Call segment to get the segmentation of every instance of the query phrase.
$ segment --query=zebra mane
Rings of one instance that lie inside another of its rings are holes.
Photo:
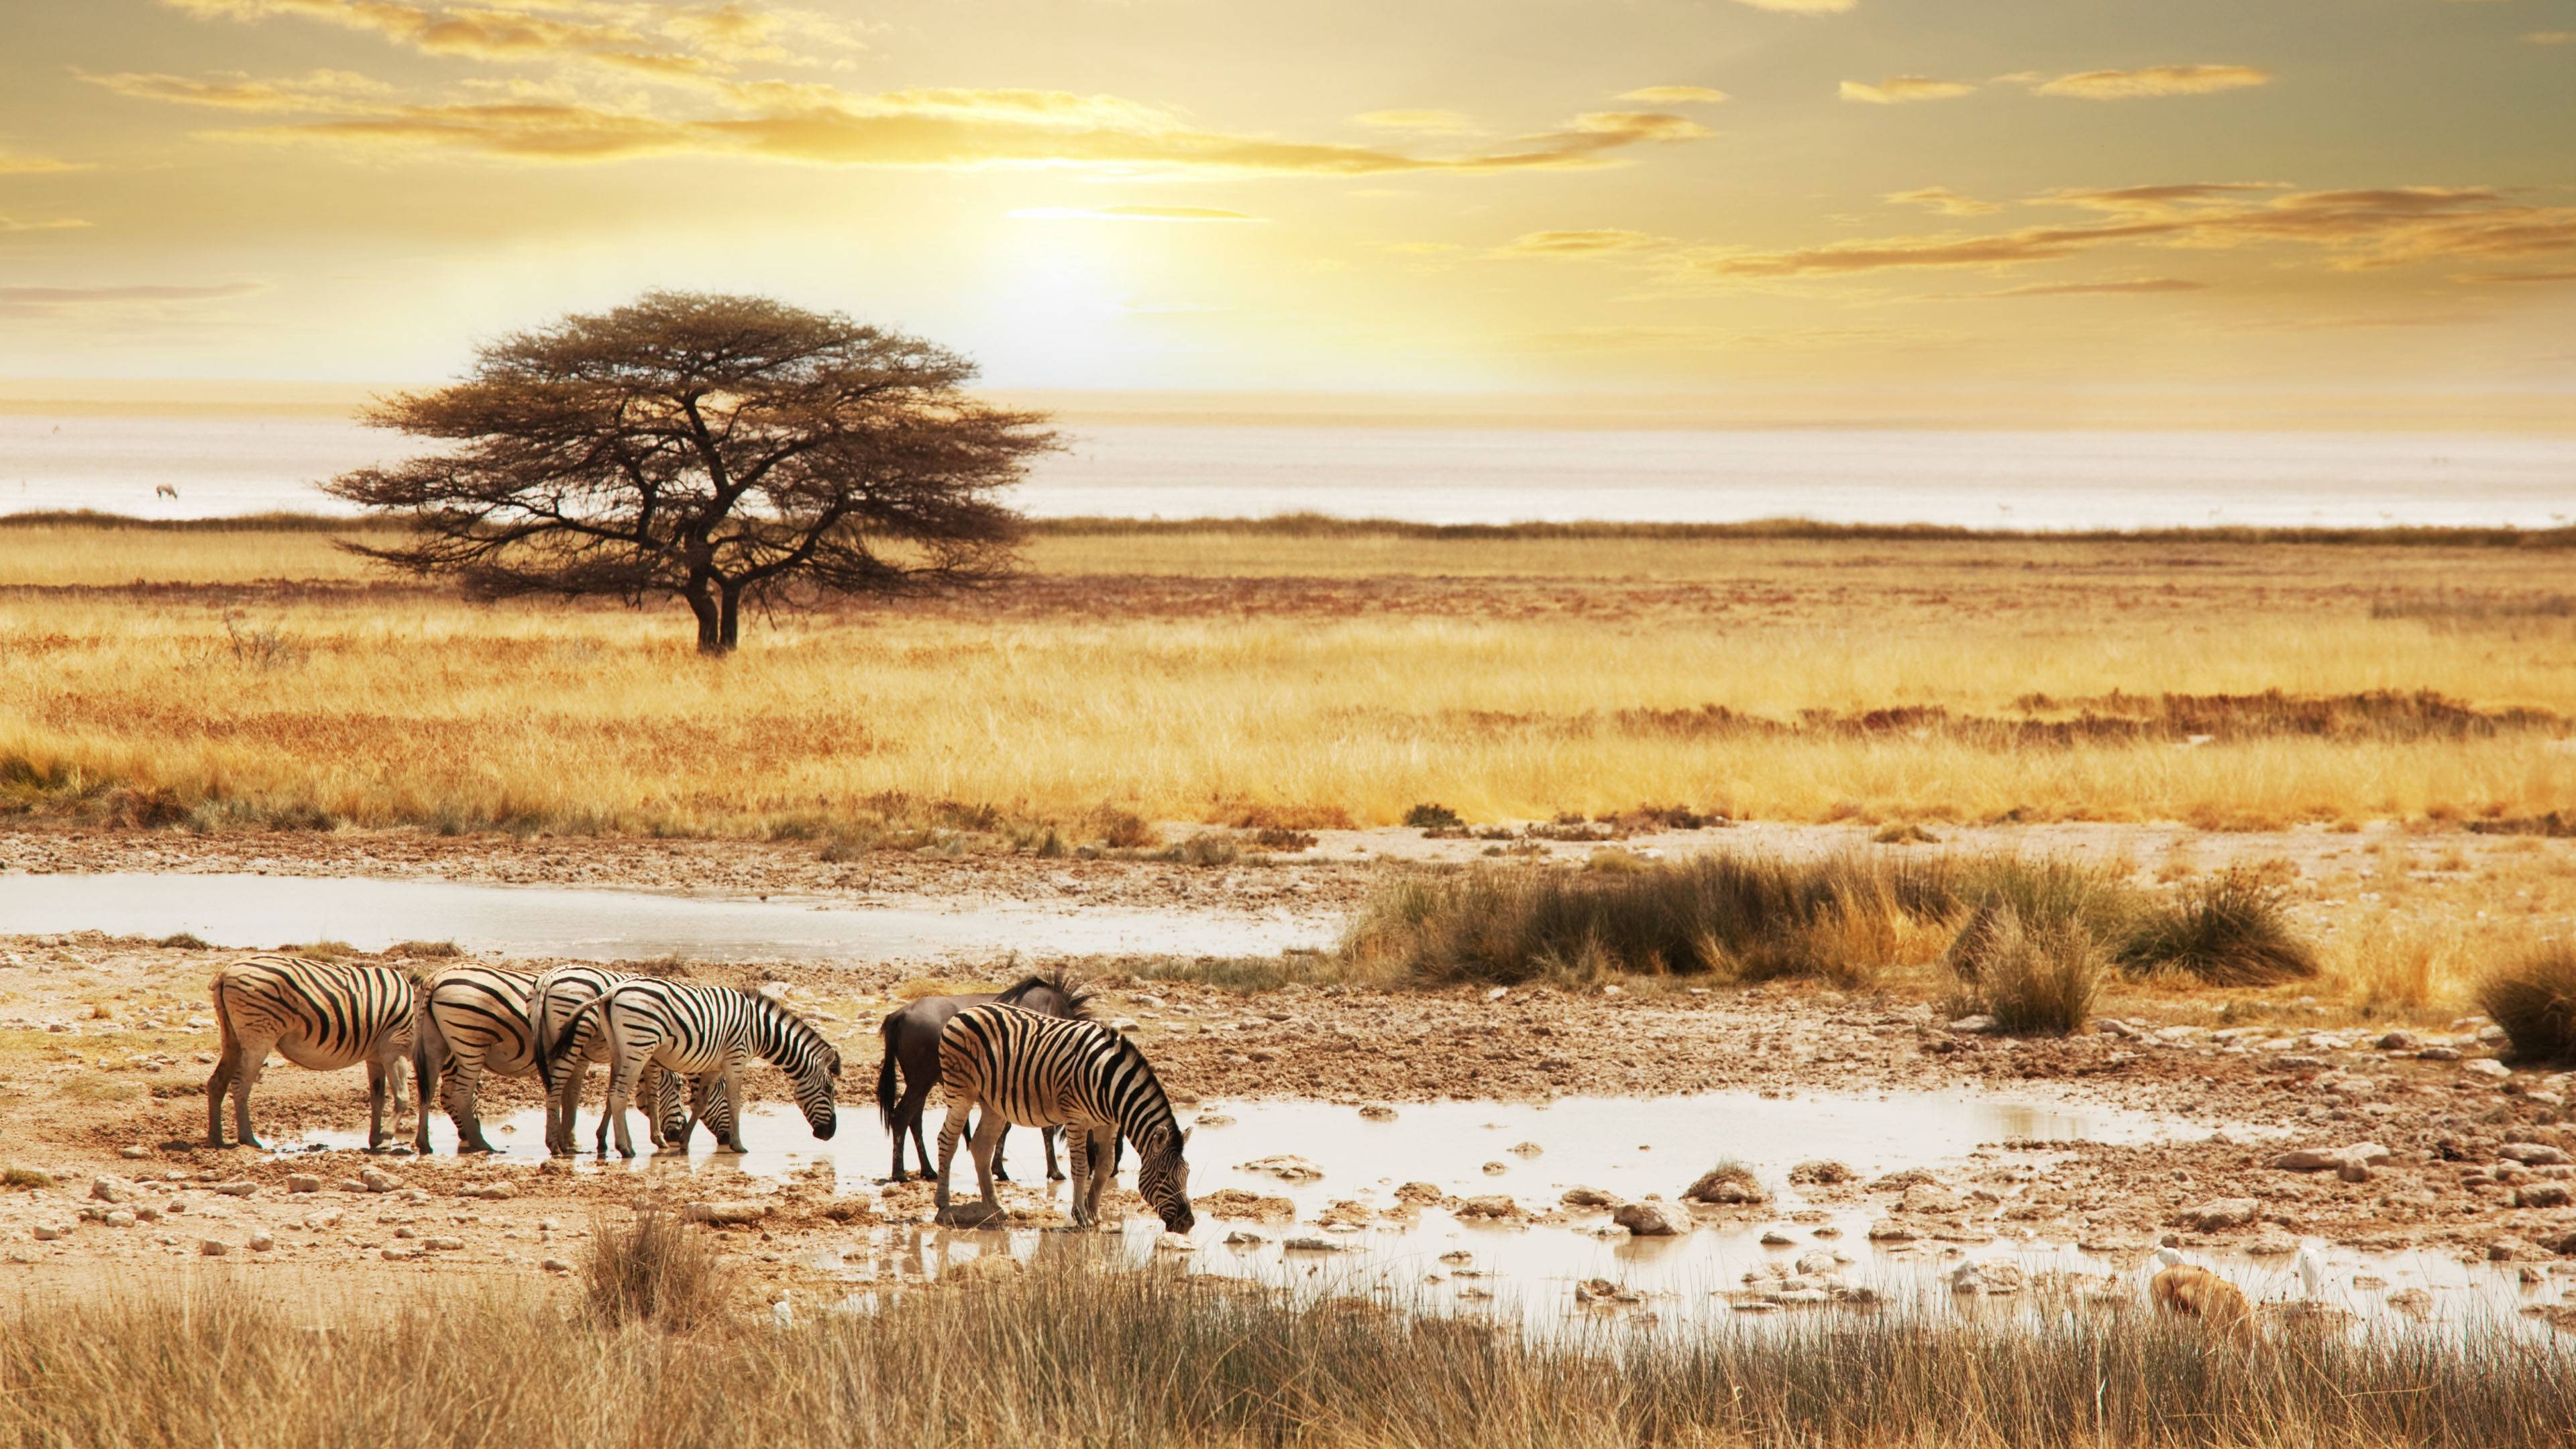
[[[818,1025],[779,1002],[748,988],[738,988],[750,1001],[753,1012],[780,1024],[781,1029],[792,1039],[804,1041],[827,1050],[837,1057],[838,1051]]]
[[[1028,993],[1041,988],[1052,989],[1064,997],[1068,1004],[1067,1019],[1091,1021],[1090,1009],[1094,1002],[1094,994],[1088,986],[1076,980],[1063,967],[1052,967],[1042,972],[1032,973],[995,996],[995,1003],[1017,1006]]]
[[[1106,1031],[1115,1041],[1117,1050],[1124,1059],[1132,1060],[1143,1083],[1150,1088],[1154,1102],[1158,1104],[1169,1128],[1170,1138],[1169,1151],[1179,1152],[1183,1133],[1177,1111],[1149,1058],[1125,1033],[1103,1025],[1100,1030]],[[1138,1150],[1143,1152],[1143,1143],[1138,1141]]]

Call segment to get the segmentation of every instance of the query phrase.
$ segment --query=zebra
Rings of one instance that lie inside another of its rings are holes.
[[[1083,1128],[1084,1140],[1068,1129],[1066,1154],[1072,1173],[1072,1214],[1077,1227],[1096,1223],[1103,1186],[1115,1172],[1114,1152],[1122,1136],[1139,1152],[1138,1189],[1171,1232],[1186,1233],[1194,1224],[1183,1153],[1187,1138],[1152,1067],[1138,1048],[1122,1034],[1097,1023],[1048,1017],[1010,1005],[988,1004],[960,1011],[942,1031],[941,1078],[949,1103],[939,1140],[936,1199],[940,1220],[949,1221],[950,1169],[971,1108],[983,1107],[972,1143],[986,1221],[1000,1213],[993,1170],[995,1148],[1005,1124]]]
[[[547,1068],[564,1057],[587,1022],[597,1019],[609,1046],[611,1066],[607,1106],[621,1156],[635,1156],[624,1113],[643,1069],[649,1064],[691,1079],[693,1116],[675,1136],[683,1146],[695,1121],[706,1121],[726,1149],[742,1152],[739,1081],[743,1069],[754,1056],[775,1063],[789,1074],[799,1106],[818,1140],[830,1140],[836,1128],[835,1084],[842,1068],[839,1051],[809,1022],[775,1002],[748,990],[695,985],[654,978],[631,978],[578,1009],[544,1047]]]
[[[575,1002],[591,999],[624,976],[595,967],[562,967],[543,975],[478,964],[448,968],[425,981],[415,1051],[424,1104],[413,1142],[417,1153],[430,1153],[427,1106],[434,1086],[457,1128],[459,1152],[493,1152],[480,1127],[478,1103],[480,1077],[487,1070],[501,1076],[526,1076],[537,1072],[537,1033],[529,1011],[540,980],[558,982],[558,994],[578,993]],[[681,1084],[654,1068],[650,1089],[656,1103],[651,1132],[658,1147],[686,1115]],[[577,1103],[588,1057],[576,1055],[562,1065],[565,1103]],[[572,1110],[547,1091],[547,1147],[553,1152],[559,1134],[570,1152],[568,1124],[558,1132],[558,1116]]]
[[[370,1151],[383,1148],[389,1087],[397,1115],[403,1109],[398,1068],[414,1051],[418,994],[409,975],[392,967],[326,962],[270,953],[227,964],[210,982],[210,992],[220,1032],[221,1054],[207,1085],[209,1147],[223,1147],[223,1102],[228,1091],[235,1096],[237,1144],[260,1149],[250,1119],[249,1098],[272,1049],[296,1066],[328,1071],[366,1063],[371,1104]],[[422,1079],[419,1094],[426,1101],[429,1083]]]
[[[539,1077],[546,1108],[545,1144],[550,1154],[569,1156],[575,1152],[574,1134],[578,1107],[591,1063],[610,1061],[609,1047],[596,1016],[582,1017],[575,1027],[569,1048],[548,1059],[535,1048],[560,1033],[579,1011],[617,985],[639,977],[591,965],[563,965],[540,972],[528,994],[528,1027],[532,1068]],[[637,1084],[651,1094],[656,1105],[647,1120],[652,1142],[657,1148],[684,1141],[689,1119],[684,1084],[655,1066],[647,1066]],[[605,1114],[598,1125],[597,1149],[604,1153],[610,1126]]]

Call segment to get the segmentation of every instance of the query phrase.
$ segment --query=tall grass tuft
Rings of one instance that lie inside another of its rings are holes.
[[[2553,942],[2488,975],[2477,988],[2477,998],[2484,1012],[2506,1032],[2515,1055],[2527,1061],[2576,1065],[2576,945]]]
[[[1468,981],[1511,984],[1543,977],[1580,983],[1608,974],[1710,974],[1745,982],[1804,975],[1862,986],[1887,969],[1935,960],[1963,917],[1985,905],[2009,906],[2023,922],[2066,923],[2099,934],[2133,914],[2109,875],[2070,863],[2005,856],[1945,856],[1916,859],[1854,855],[1809,860],[1720,852],[1675,862],[1623,861],[1623,868],[1575,873],[1475,869],[1451,875],[1406,877],[1379,889],[1344,942],[1345,960],[1380,979],[1431,985]]]
[[[530,1290],[491,1284],[370,1304],[219,1282],[117,1290],[83,1301],[20,1298],[0,1320],[0,1445],[514,1445],[526,1449],[686,1449],[735,1443],[790,1449],[962,1446],[1476,1446],[1481,1449],[1633,1446],[2030,1449],[2246,1449],[2322,1445],[2505,1449],[2563,1446],[2576,1413],[2576,1352],[2499,1326],[2286,1336],[2241,1354],[2178,1322],[2141,1313],[1963,1316],[1885,1311],[1667,1331],[1607,1326],[1532,1337],[1477,1317],[1416,1316],[1390,1300],[1305,1295],[1161,1272],[1101,1272],[1046,1243],[1033,1270],[964,1287],[908,1290],[871,1314],[820,1315],[796,1330],[721,1318],[682,1336],[594,1326]]]
[[[607,1326],[636,1323],[685,1332],[716,1318],[729,1291],[730,1271],[703,1232],[693,1232],[677,1213],[652,1207],[637,1212],[628,1224],[615,1224],[603,1217],[595,1221],[584,1256],[578,1266],[584,1308],[594,1321]]]
[[[2314,977],[2320,969],[2315,950],[2290,929],[2279,889],[2251,870],[2229,870],[2182,887],[2176,898],[2147,910],[2121,940],[2115,953],[2120,967],[2133,974],[2180,973],[2212,985],[2258,987]]]
[[[1954,1013],[1991,1015],[2000,1031],[2017,1035],[2063,1035],[2083,1028],[2108,972],[2104,951],[2080,920],[2066,918],[2029,924],[2007,903],[1980,910],[1947,957],[1959,985],[1948,1003]]]

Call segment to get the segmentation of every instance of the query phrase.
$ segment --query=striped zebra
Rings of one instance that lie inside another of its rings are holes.
[[[281,955],[260,955],[234,962],[221,970],[209,985],[221,1042],[221,1055],[207,1085],[210,1147],[223,1147],[222,1108],[227,1091],[234,1094],[238,1145],[261,1148],[252,1127],[248,1100],[272,1049],[296,1066],[329,1072],[364,1063],[368,1069],[371,1111],[370,1150],[384,1146],[388,1088],[398,1115],[402,1108],[399,1066],[413,1054],[418,994],[409,975],[392,967],[326,962]],[[418,1083],[425,1101],[429,1083]]]
[[[572,1156],[578,1106],[592,1063],[608,1064],[611,1053],[598,1016],[579,1016],[580,1010],[623,982],[644,978],[587,964],[551,967],[537,977],[529,995],[530,1054],[546,1100],[545,1143],[550,1154]],[[638,1088],[648,1094],[656,1104],[647,1119],[652,1142],[657,1148],[685,1141],[689,1121],[685,1084],[656,1066],[647,1066],[638,1079]],[[563,1032],[568,1023],[574,1026],[568,1048],[548,1058],[533,1049]],[[596,1149],[605,1153],[610,1121],[604,1114],[599,1122]]]
[[[564,1058],[587,1022],[597,1020],[611,1052],[607,1109],[621,1156],[634,1157],[625,1112],[644,1067],[652,1065],[690,1080],[692,1115],[675,1135],[673,1145],[684,1147],[696,1121],[706,1121],[726,1149],[742,1152],[740,1075],[753,1058],[768,1060],[789,1074],[799,1106],[817,1139],[830,1140],[836,1128],[835,1084],[842,1068],[840,1054],[814,1025],[777,1003],[748,990],[633,977],[582,1007],[549,1040],[544,1052],[549,1065]]]
[[[424,1104],[432,1099],[432,1084],[458,1130],[460,1152],[491,1152],[479,1120],[479,1082],[484,1071],[515,1078],[537,1073],[537,1031],[529,1010],[540,980],[552,981],[558,997],[571,997],[573,1006],[592,999],[626,976],[596,967],[564,967],[540,975],[480,964],[447,968],[423,983],[423,1011],[415,1048]],[[551,1089],[546,1091],[548,1149],[555,1150],[559,1134],[570,1152],[570,1127],[557,1124],[577,1103],[592,1044],[582,1041],[562,1065],[563,1103]],[[686,1115],[681,1084],[656,1069],[646,1087],[656,1102],[651,1130],[658,1146]],[[413,1144],[421,1154],[429,1153],[428,1112],[423,1109]]]
[[[972,1143],[986,1221],[1000,1213],[993,1168],[994,1151],[1006,1124],[1036,1127],[1063,1126],[1072,1181],[1073,1217],[1079,1227],[1097,1222],[1102,1189],[1115,1172],[1115,1152],[1121,1137],[1134,1145],[1139,1157],[1137,1188],[1171,1232],[1188,1232],[1195,1220],[1187,1195],[1186,1131],[1181,1129],[1167,1095],[1143,1053],[1122,1034],[1098,1023],[1045,1016],[1009,1005],[989,1004],[961,1010],[942,1030],[940,1068],[948,1105],[939,1140],[936,1201],[942,1221],[948,1219],[952,1160],[972,1108],[983,1107]]]

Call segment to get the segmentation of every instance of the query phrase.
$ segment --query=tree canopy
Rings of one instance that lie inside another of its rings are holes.
[[[991,583],[1010,571],[1023,522],[997,495],[1021,479],[1032,455],[1057,445],[1043,415],[988,406],[963,390],[976,371],[967,359],[920,339],[756,297],[658,292],[604,314],[578,315],[486,345],[464,381],[379,402],[366,421],[446,445],[394,466],[355,470],[323,485],[330,494],[410,521],[415,536],[395,546],[347,546],[416,574],[454,578],[479,598],[523,595],[681,597],[694,612],[700,651],[726,653],[739,643],[742,606],[785,606],[833,595],[884,595]]]

